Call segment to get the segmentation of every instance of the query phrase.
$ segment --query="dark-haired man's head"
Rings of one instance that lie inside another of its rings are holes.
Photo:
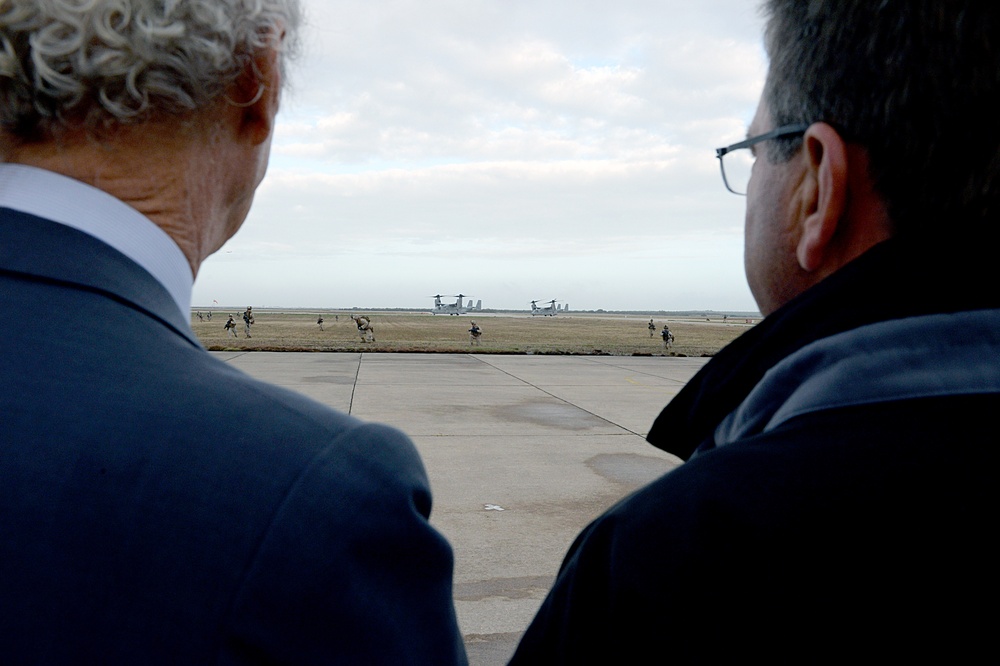
[[[952,253],[970,247],[992,247],[1000,236],[1000,125],[995,118],[1000,101],[1000,5],[981,1],[903,0],[766,0],[766,45],[771,62],[759,109],[748,134],[754,137],[786,125],[804,124],[806,131],[764,141],[753,148],[758,158],[748,190],[745,257],[748,282],[764,315],[770,313],[889,236],[912,239],[916,246]]]
[[[983,0],[767,0],[766,44],[771,62],[764,94],[775,124],[824,121],[835,127],[846,141],[864,146],[868,154],[870,172],[877,191],[884,197],[897,234],[925,234],[956,225],[983,227],[1000,214],[1000,124],[997,120],[1000,98],[1000,4]],[[800,144],[794,141],[773,143],[774,151],[792,151]]]

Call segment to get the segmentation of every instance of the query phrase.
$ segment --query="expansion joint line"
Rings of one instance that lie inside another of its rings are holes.
[[[605,362],[590,358],[584,358],[583,360],[590,363],[617,368],[633,374],[647,376],[674,382],[682,386],[684,386],[687,382],[657,375],[649,372],[646,372],[614,363],[605,363]]]
[[[633,435],[643,437],[643,435],[593,412],[562,398],[539,386],[525,380],[489,362],[482,358],[478,358],[471,354],[467,355],[490,367],[528,386],[565,404],[573,407],[602,421]]]
[[[352,387],[348,410],[348,414],[352,414],[353,410],[353,403],[360,373],[361,365],[364,358],[364,353],[360,352],[354,380]]]

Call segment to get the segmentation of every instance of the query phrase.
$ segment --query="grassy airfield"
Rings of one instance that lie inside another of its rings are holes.
[[[567,313],[552,317],[532,316],[525,314],[481,313],[453,316],[403,312],[256,310],[250,339],[245,338],[242,311],[215,308],[211,320],[200,320],[192,310],[192,327],[206,348],[213,351],[421,352],[444,353],[573,354],[711,356],[750,327],[743,318],[716,318],[672,316],[653,317],[657,330],[651,339],[647,327],[650,316],[582,313]],[[375,327],[375,343],[362,343],[350,314],[367,314]],[[468,330],[475,320],[483,331],[480,346],[470,346]],[[659,333],[665,323],[676,337],[672,348],[666,351]],[[238,339],[223,330],[228,314],[236,315]],[[321,314],[324,320],[322,332],[316,322]]]

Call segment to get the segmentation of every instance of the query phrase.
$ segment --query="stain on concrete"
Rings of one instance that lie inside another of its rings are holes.
[[[527,576],[525,577],[499,578],[458,584],[454,585],[454,597],[456,601],[478,602],[489,599],[536,599],[540,603],[554,583],[554,576]],[[471,666],[502,666],[507,663],[518,645],[523,631],[486,634],[464,634],[463,639]]]
[[[505,632],[507,633],[483,634],[467,634],[463,637],[470,666],[505,666],[513,654],[524,632]]]
[[[618,454],[600,454],[592,457],[585,462],[591,470],[612,482],[626,485],[635,488],[649,483],[678,466],[679,462],[654,457],[635,454],[620,453]]]
[[[348,385],[352,385],[356,382],[354,376],[334,375],[322,375],[320,376],[309,376],[300,378],[302,383],[313,384],[325,384]]]
[[[560,402],[531,402],[497,407],[493,410],[500,420],[512,420],[576,431],[609,426],[607,422],[573,405]]]
[[[527,576],[526,577],[498,578],[455,584],[454,589],[454,599],[461,601],[480,601],[491,598],[516,599],[534,598],[541,599],[546,595],[554,582],[554,576]]]

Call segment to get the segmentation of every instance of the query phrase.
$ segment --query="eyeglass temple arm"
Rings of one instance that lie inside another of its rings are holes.
[[[796,134],[804,132],[811,126],[807,123],[802,123],[790,125],[782,126],[764,134],[749,138],[743,141],[721,148],[716,148],[717,157],[720,158],[726,154],[735,150],[749,147],[764,141],[792,134]]]

